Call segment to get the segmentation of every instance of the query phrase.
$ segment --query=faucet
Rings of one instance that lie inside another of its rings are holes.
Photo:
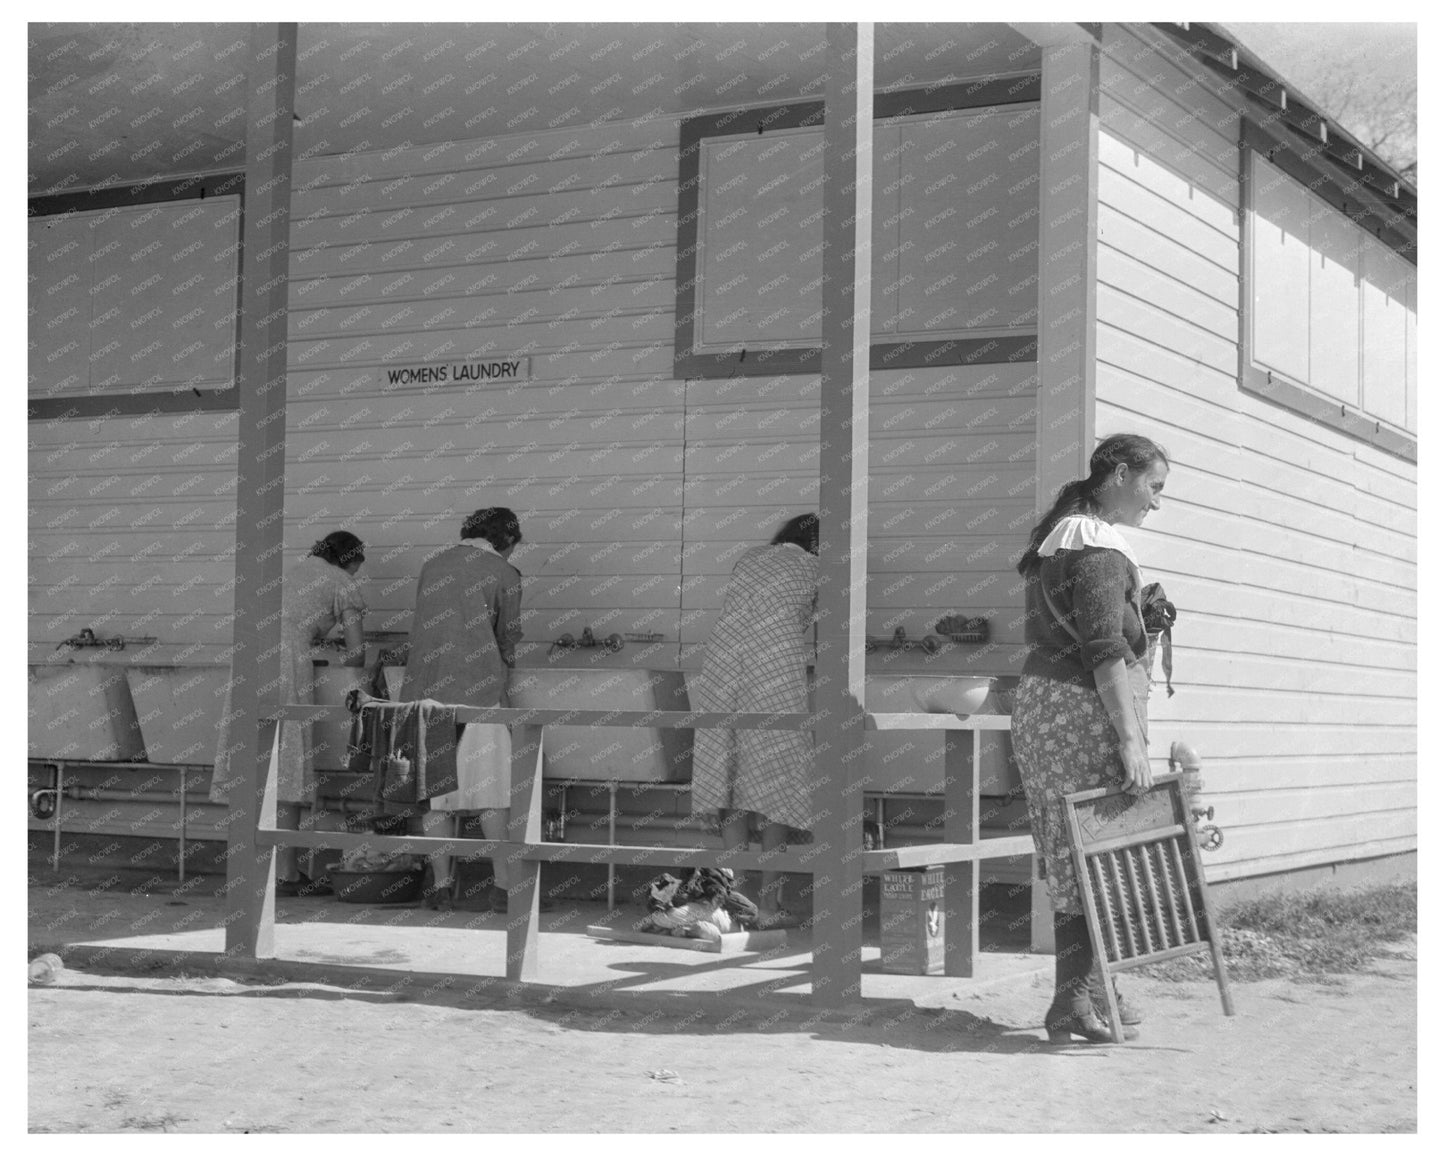
[[[56,647],[57,651],[68,647],[72,649],[93,648],[104,648],[115,651],[124,650],[128,640],[122,636],[107,638],[97,637],[91,627],[85,627],[76,635],[64,640]],[[130,641],[147,642],[155,642],[155,638],[137,638]]]
[[[865,637],[865,650],[870,652],[885,646],[891,651],[920,649],[929,654],[937,653],[945,640],[934,634],[930,634],[920,639],[908,639],[905,626],[898,626],[891,639],[886,641],[877,638]]]
[[[1197,826],[1202,848],[1211,852],[1222,845],[1224,837],[1222,829],[1212,823],[1215,813],[1214,806],[1203,802],[1203,791],[1202,760],[1189,743],[1176,741],[1171,744],[1168,762],[1170,770],[1182,773],[1182,780],[1188,809]]]
[[[553,647],[561,649],[602,648],[614,652],[620,651],[626,644],[621,634],[615,633],[609,635],[602,639],[596,638],[590,625],[584,627],[579,640],[569,633],[565,633],[553,643]]]

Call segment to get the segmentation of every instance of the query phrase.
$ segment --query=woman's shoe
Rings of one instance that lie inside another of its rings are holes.
[[[1088,983],[1089,992],[1095,1013],[1101,1021],[1107,1022],[1108,1010],[1105,990],[1102,986],[1103,981],[1101,976],[1096,972],[1090,975]],[[1142,1022],[1142,1015],[1137,1008],[1126,1000],[1120,991],[1116,980],[1111,980],[1121,1023],[1125,1025],[1136,1025]]]
[[[1068,1044],[1072,1042],[1071,1036],[1080,1036],[1089,1043],[1114,1043],[1111,1029],[1095,1014],[1092,1004],[1086,995],[1074,997],[1066,1006],[1051,1005],[1045,1015],[1045,1027],[1050,1044]],[[1138,1038],[1138,1031],[1126,1026],[1123,1033],[1126,1041]]]
[[[450,911],[454,909],[453,888],[453,880],[448,880],[439,886],[433,885],[424,886],[422,898],[423,905],[430,910],[443,911]]]

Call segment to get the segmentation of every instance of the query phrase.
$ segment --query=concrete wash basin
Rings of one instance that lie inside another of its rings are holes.
[[[125,673],[149,761],[162,764],[211,763],[215,755],[218,729],[230,673],[229,666],[182,666],[146,665],[125,668]]]
[[[691,732],[632,728],[589,728],[577,726],[544,727],[544,776],[553,779],[591,779],[630,782],[660,782],[686,780],[691,772]],[[509,683],[509,705],[524,708],[614,710],[687,710],[684,676],[676,671],[544,669],[521,668],[512,672]],[[366,684],[370,670],[330,665],[314,668],[315,701],[320,705],[343,705],[349,689]],[[321,770],[344,769],[350,724],[330,721],[313,723],[315,766]],[[389,698],[400,702],[405,666],[383,667]]]
[[[671,782],[691,780],[692,732],[661,729],[548,726],[544,735],[544,776],[551,779],[589,779],[628,782]],[[684,671],[599,669],[595,670],[522,668],[512,672],[509,691],[511,706],[553,709],[625,710],[690,710]],[[873,732],[863,769],[864,785],[868,791],[939,792],[943,781],[943,735],[939,732]],[[985,705],[991,681],[988,677],[933,675],[868,676],[865,685],[865,706],[876,713],[976,713]],[[1018,784],[1006,733],[984,732],[979,776],[981,793],[1002,795]],[[347,690],[363,681],[366,673],[354,668],[317,667],[317,703],[342,704]],[[319,769],[342,768],[348,731],[344,724],[317,723],[313,732]],[[398,700],[405,667],[385,667],[389,696]]]
[[[544,777],[556,779],[576,778],[633,782],[667,782],[690,779],[692,732],[667,729],[637,728],[592,728],[576,726],[546,726],[543,735]],[[509,685],[510,706],[522,708],[643,711],[688,709],[684,675],[681,671],[628,669],[522,669],[513,670]]]
[[[137,761],[147,756],[125,671],[123,666],[104,664],[59,664],[30,666],[28,672],[28,757],[107,761]]]

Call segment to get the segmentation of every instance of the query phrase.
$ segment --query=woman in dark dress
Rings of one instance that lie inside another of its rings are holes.
[[[1123,785],[1128,793],[1116,806],[1125,807],[1153,785],[1147,749],[1147,642],[1140,606],[1142,579],[1133,551],[1117,527],[1140,526],[1148,513],[1157,509],[1170,466],[1165,452],[1142,435],[1117,434],[1103,440],[1090,458],[1090,476],[1062,487],[1051,510],[1034,529],[1018,568],[1026,580],[1026,638],[1031,647],[1018,688],[1012,722],[1012,743],[1027,799],[1036,850],[1045,869],[1054,917],[1056,976],[1054,997],[1044,1020],[1051,1042],[1067,1042],[1072,1034],[1094,1043],[1112,1039],[1095,1009],[1103,1003],[1102,973],[1097,973],[1064,820],[1063,795],[1090,789]],[[1121,1002],[1121,1017],[1127,1025],[1140,1022],[1137,1012]]]
[[[521,576],[508,560],[523,536],[517,516],[507,507],[488,507],[467,516],[460,530],[461,542],[428,559],[420,572],[402,701],[426,699],[478,707],[504,706],[517,641],[521,640]],[[457,834],[462,815],[477,815],[485,838],[506,840],[511,796],[511,741],[506,725],[474,723],[464,726],[457,746],[458,790],[433,798],[421,824],[425,834]],[[424,897],[429,907],[449,909],[454,885],[452,857],[441,851],[431,856],[432,882]],[[506,911],[510,877],[505,859],[493,859],[494,884],[489,903],[495,911]]]

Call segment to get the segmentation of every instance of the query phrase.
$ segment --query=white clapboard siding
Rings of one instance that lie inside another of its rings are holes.
[[[1415,672],[1382,665],[1361,673],[1356,663],[1344,671],[1324,657],[1316,661],[1293,661],[1298,656],[1247,654],[1210,644],[1212,638],[1227,637],[1237,624],[1233,619],[1191,613],[1189,626],[1174,639],[1175,663],[1181,672],[1187,668],[1189,686],[1330,694],[1361,695],[1367,697],[1414,698],[1419,683]],[[1315,640],[1315,632],[1300,632],[1303,639]],[[1174,700],[1165,700],[1163,709],[1173,709]],[[1188,702],[1180,701],[1179,709],[1184,709]]]
[[[161,644],[150,656],[159,661],[183,651],[198,662],[220,656],[230,644],[236,468],[236,426],[233,414],[196,413],[29,422],[29,651],[32,662],[56,657],[56,644],[90,626],[99,637],[155,637]]]
[[[1198,65],[1183,70],[1174,62],[1175,51],[1162,37],[1138,35],[1133,28],[1108,23],[1105,27],[1100,66],[1100,123],[1102,130],[1138,149],[1224,203],[1238,206],[1238,115],[1235,109],[1211,91],[1212,85],[1200,83]]]
[[[369,626],[408,630],[417,570],[427,555],[455,541],[462,517],[481,505],[508,505],[518,513],[525,539],[512,558],[524,576],[523,624],[528,648],[548,645],[563,632],[659,632],[676,643],[683,516],[684,389],[671,379],[676,190],[675,124],[670,132],[529,133],[499,147],[404,150],[394,158],[315,158],[299,173],[291,325],[293,378],[305,399],[288,422],[288,519],[341,518],[368,542]],[[387,370],[502,356],[530,357],[530,378],[521,382],[394,384]]]
[[[1163,508],[1135,538],[1145,568],[1178,606],[1172,699],[1156,684],[1151,700],[1151,749],[1160,758],[1177,738],[1191,742],[1205,760],[1206,786],[1229,837],[1210,861],[1211,877],[1228,878],[1409,849],[1414,831],[1416,504],[1413,466],[1238,389],[1240,243],[1237,112],[1198,84],[1175,85],[1183,76],[1163,38],[1109,28],[1101,70],[1097,430],[1134,429],[1161,440],[1174,459]]]

